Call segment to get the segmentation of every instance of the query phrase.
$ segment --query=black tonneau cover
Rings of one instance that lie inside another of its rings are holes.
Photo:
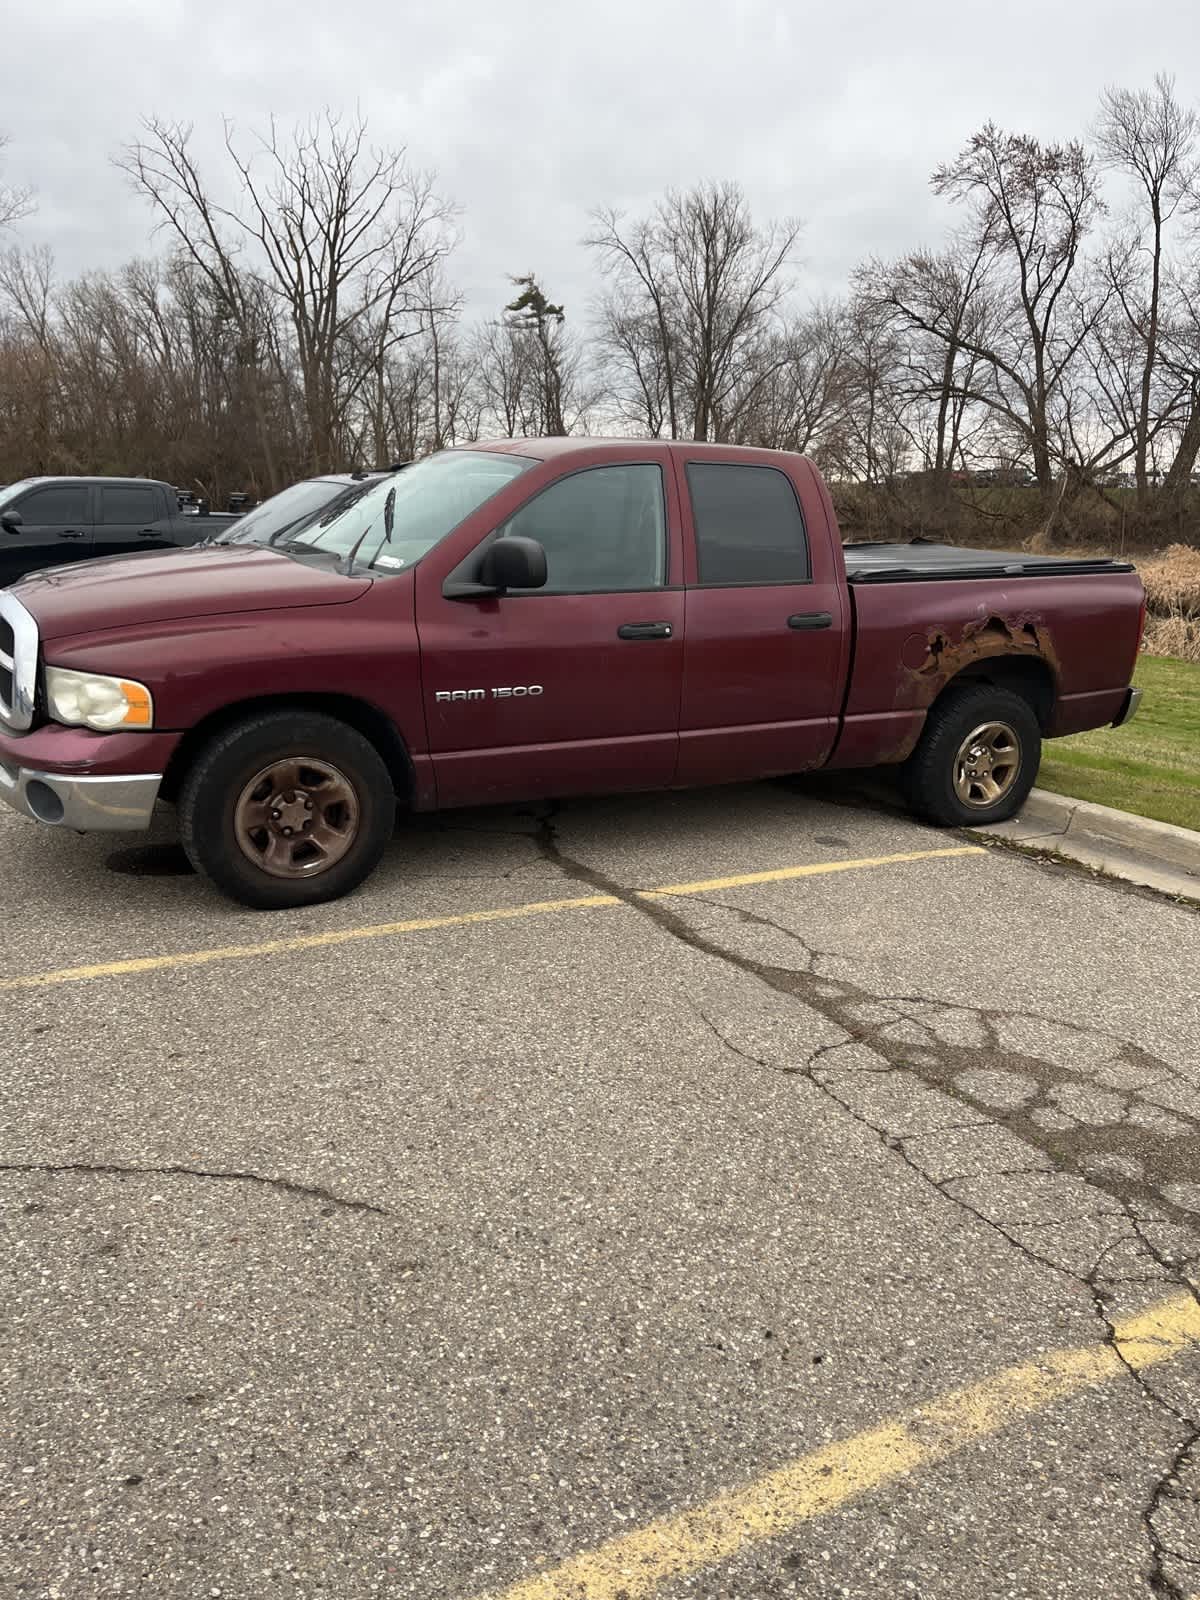
[[[1134,571],[1132,563],[1108,558],[1001,552],[918,541],[911,543],[856,543],[843,546],[849,583],[924,581],[975,578],[1012,578]]]

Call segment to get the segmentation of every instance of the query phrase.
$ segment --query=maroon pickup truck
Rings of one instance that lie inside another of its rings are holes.
[[[900,764],[913,808],[943,826],[998,821],[1020,807],[1037,773],[1042,739],[1127,720],[1139,696],[1130,686],[1145,611],[1141,582],[1126,562],[984,552],[932,544],[843,546],[826,485],[807,459],[771,451],[685,443],[556,439],[514,441],[442,452],[393,477],[359,483],[265,542],[234,526],[214,546],[101,560],[30,576],[0,596],[0,798],[40,824],[78,830],[145,829],[157,800],[174,803],[189,858],[235,900],[259,908],[295,907],[348,893],[376,866],[393,831],[397,804],[412,811],[583,793],[712,784],[811,770]]]

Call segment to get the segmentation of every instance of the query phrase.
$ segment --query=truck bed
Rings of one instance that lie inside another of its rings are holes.
[[[1109,558],[1062,555],[1036,555],[1025,552],[1005,552],[948,545],[920,540],[908,543],[854,543],[843,546],[848,582],[855,584],[996,578],[1046,577],[1075,574],[1126,573],[1134,571],[1132,563]]]

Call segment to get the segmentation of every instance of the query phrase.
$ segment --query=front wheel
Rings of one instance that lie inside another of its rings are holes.
[[[217,736],[199,752],[182,786],[179,803],[180,837],[190,861],[232,899],[255,909],[287,909],[335,899],[357,887],[377,865],[390,838],[395,818],[395,794],[386,766],[372,744],[356,730],[329,716],[298,710],[272,712],[240,722]]]
[[[1041,759],[1041,730],[1030,704],[1017,693],[981,684],[951,691],[931,709],[917,747],[904,768],[904,783],[912,808],[928,820],[943,826],[980,826],[1005,820],[1019,811],[1034,784]]]

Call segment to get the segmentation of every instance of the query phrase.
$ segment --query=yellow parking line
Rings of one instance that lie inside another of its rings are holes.
[[[1118,1375],[1126,1364],[1140,1370],[1176,1356],[1200,1343],[1200,1306],[1192,1296],[1180,1294],[1116,1325],[1113,1344],[1059,1349],[948,1394],[870,1430],[797,1459],[747,1485],[614,1538],[559,1565],[478,1600],[646,1600],[662,1582],[692,1574],[760,1542],[775,1538],[880,1486],[950,1456],[1017,1421]]]
[[[642,898],[655,898],[660,896],[691,895],[771,882],[779,882],[845,871],[868,869],[889,865],[940,858],[974,855],[987,853],[981,846],[960,846],[816,864],[806,864],[759,872],[664,886],[641,892]]]
[[[507,921],[577,910],[617,906],[626,903],[612,894],[593,895],[523,904],[519,906],[384,923],[259,942],[119,960],[0,979],[0,991],[53,986],[318,949],[445,928]],[[692,895],[736,887],[946,857],[987,854],[981,846],[966,846],[852,860],[818,863],[637,891],[638,897],[648,899],[670,895]]]

